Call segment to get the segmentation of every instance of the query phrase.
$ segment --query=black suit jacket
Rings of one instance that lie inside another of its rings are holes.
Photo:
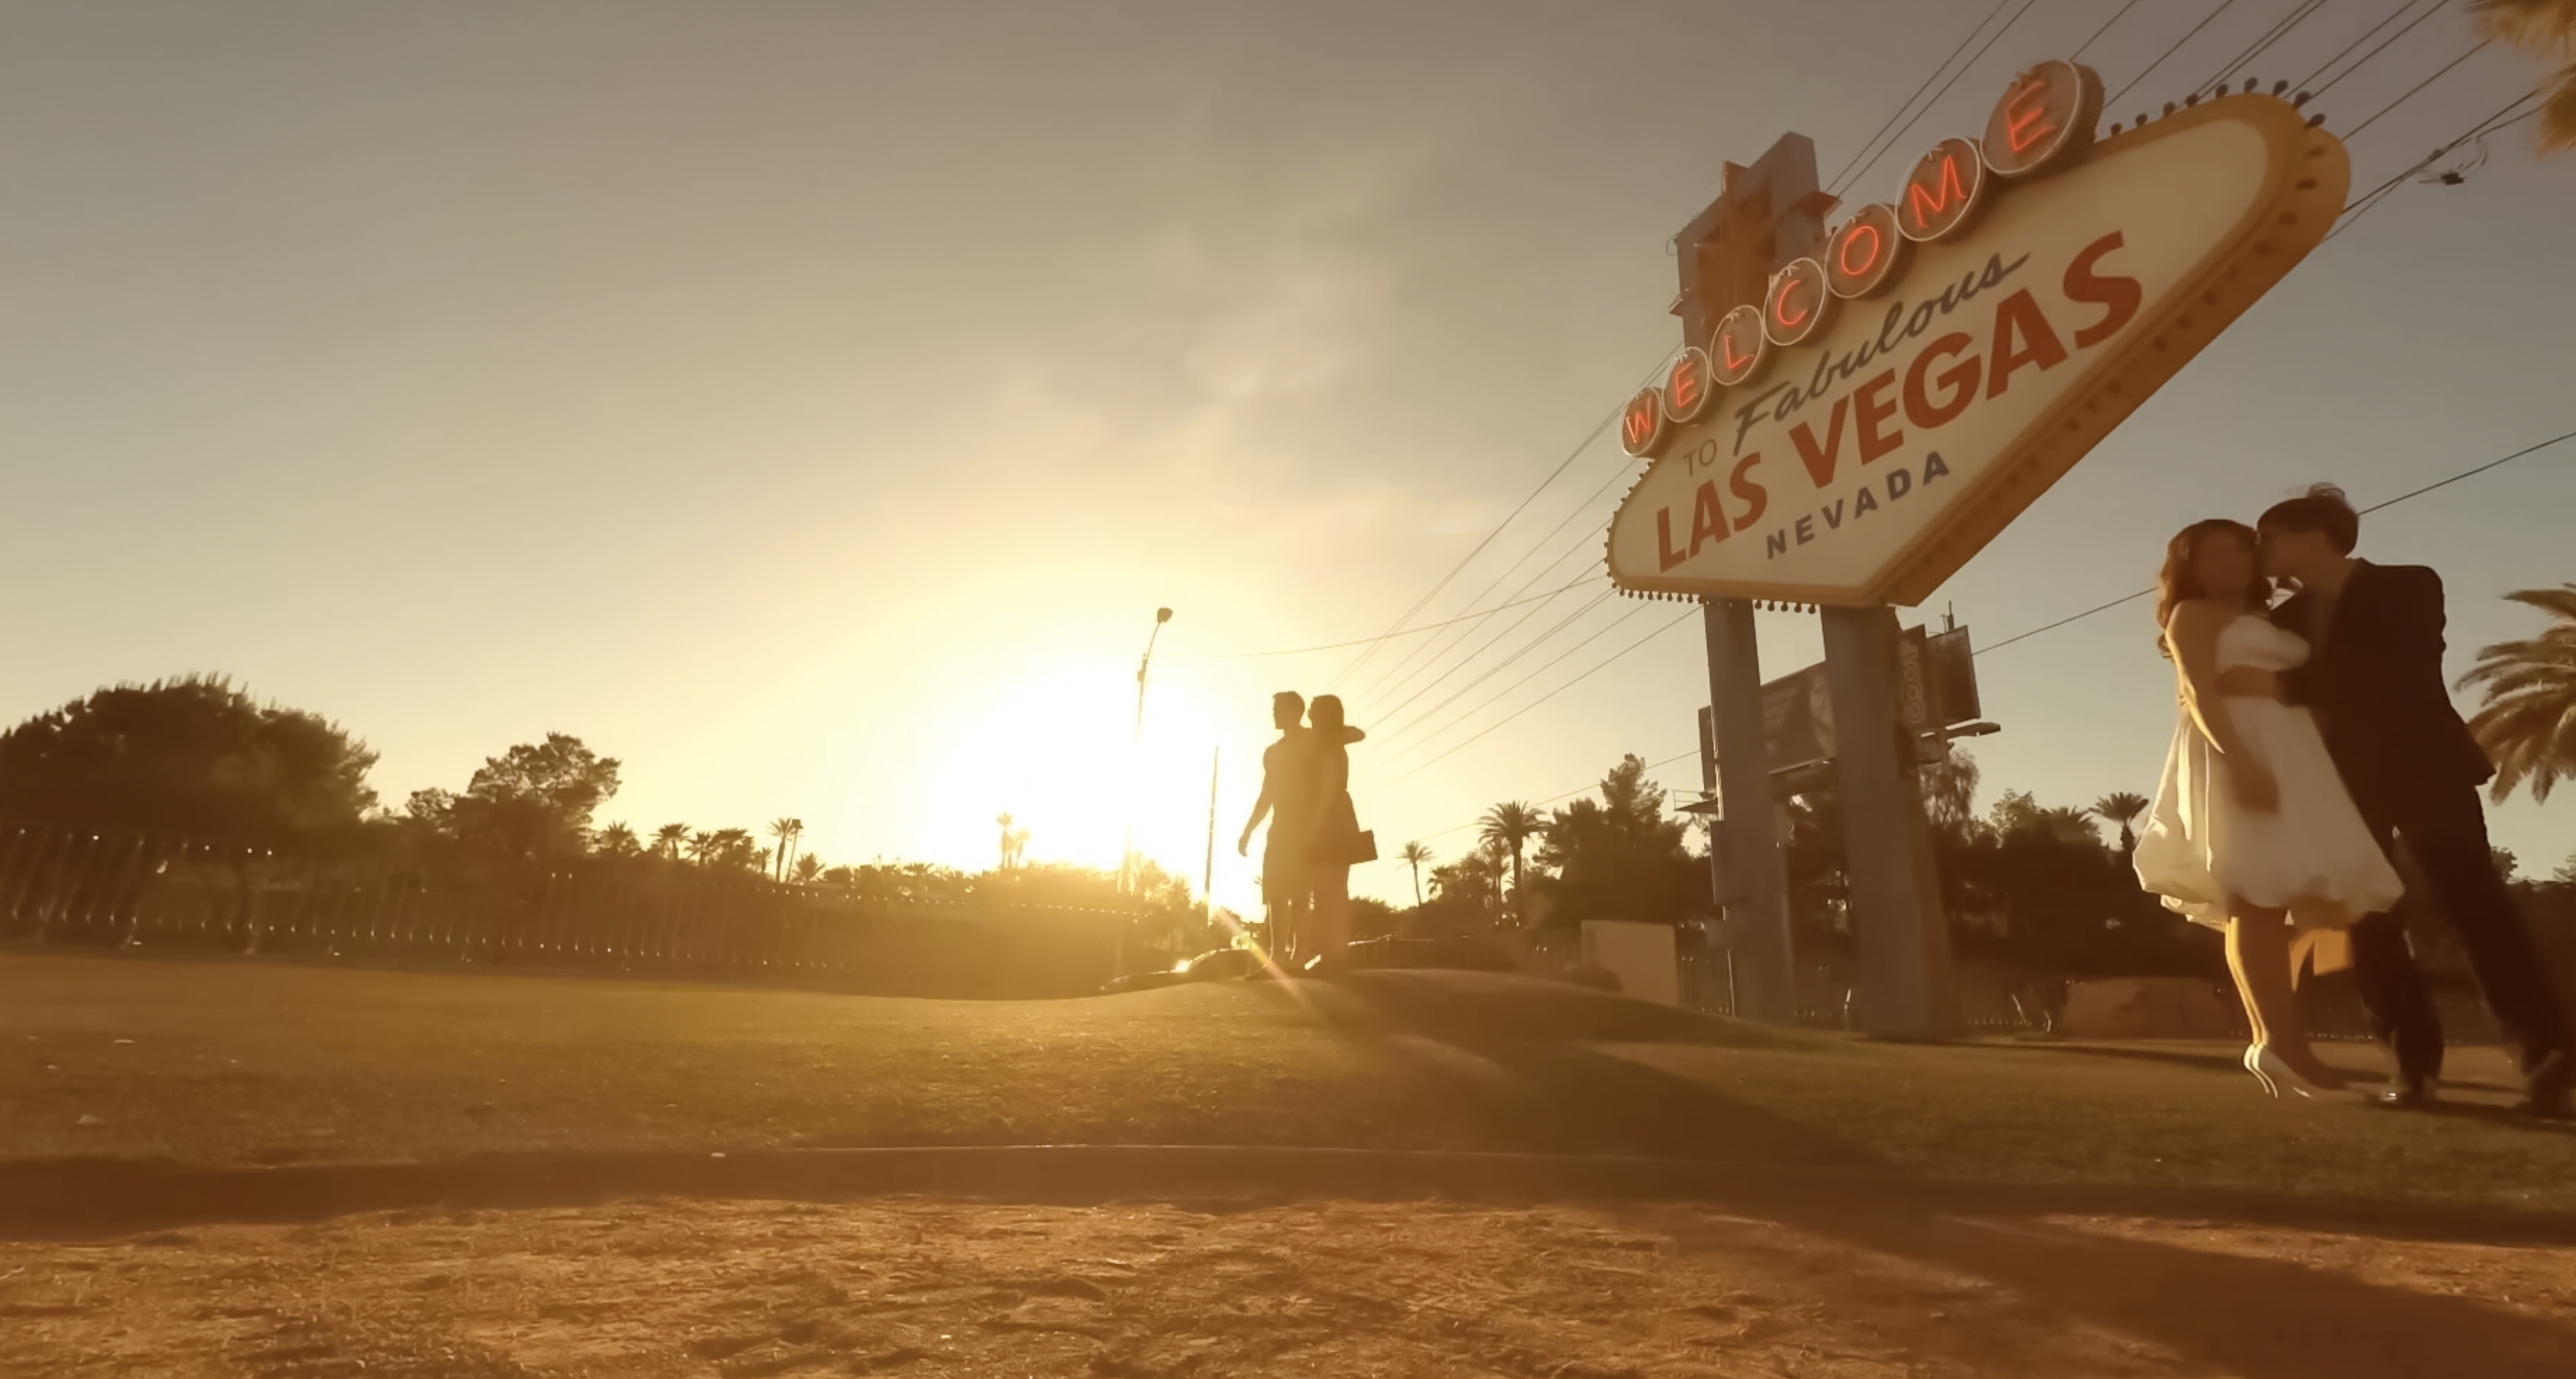
[[[2311,707],[2345,783],[2365,812],[2386,817],[2390,805],[2426,791],[2472,789],[2493,776],[2493,767],[2452,704],[2443,673],[2445,614],[2442,580],[2431,568],[2356,564],[2317,650],[2307,665],[2282,675],[2288,701]],[[2301,593],[2273,611],[2274,622],[2317,645],[2314,596]]]

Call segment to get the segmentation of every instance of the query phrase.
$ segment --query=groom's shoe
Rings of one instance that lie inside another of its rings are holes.
[[[2392,1110],[2431,1110],[2436,1108],[2439,1100],[2437,1079],[2430,1076],[2401,1076],[2389,1086],[2367,1096],[2369,1104]]]

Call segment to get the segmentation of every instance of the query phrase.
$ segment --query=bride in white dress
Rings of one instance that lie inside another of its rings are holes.
[[[2304,664],[2311,648],[2264,616],[2273,590],[2259,572],[2255,532],[2236,522],[2210,519],[2187,528],[2171,541],[2161,581],[2159,619],[2180,680],[2183,713],[2134,863],[2142,885],[2193,921],[2221,929],[2253,1036],[2245,1065],[2273,1096],[2282,1084],[2311,1097],[2344,1084],[2309,1048],[2295,1005],[2291,943],[2297,930],[2346,927],[2365,915],[2391,908],[2403,884],[2359,816],[2308,709],[2264,699],[2218,696],[2219,672],[2239,665],[2277,671]]]

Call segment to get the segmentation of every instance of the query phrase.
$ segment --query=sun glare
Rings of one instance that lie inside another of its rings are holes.
[[[924,823],[923,856],[974,871],[995,866],[1000,847],[998,816],[1006,812],[1029,835],[1025,856],[1032,862],[1059,861],[1113,870],[1118,864],[1133,801],[1138,850],[1195,880],[1204,841],[1208,755],[1217,733],[1184,675],[1169,683],[1159,670],[1151,686],[1142,749],[1134,739],[1136,706],[1133,669],[1096,666],[1069,669],[1027,681],[985,700],[959,705]]]

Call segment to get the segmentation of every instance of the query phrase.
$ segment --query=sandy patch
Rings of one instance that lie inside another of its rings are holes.
[[[589,1209],[363,1215],[305,1227],[218,1226],[96,1244],[0,1243],[0,1371],[15,1376],[287,1376],[1199,1374],[1621,1376],[2139,1376],[2460,1373],[2563,1376],[2576,1361],[2576,1250],[2389,1241],[2305,1232],[2118,1220],[1754,1219],[1705,1208],[1515,1208],[1407,1203],[1036,1206],[910,1200],[835,1204],[636,1202]]]

